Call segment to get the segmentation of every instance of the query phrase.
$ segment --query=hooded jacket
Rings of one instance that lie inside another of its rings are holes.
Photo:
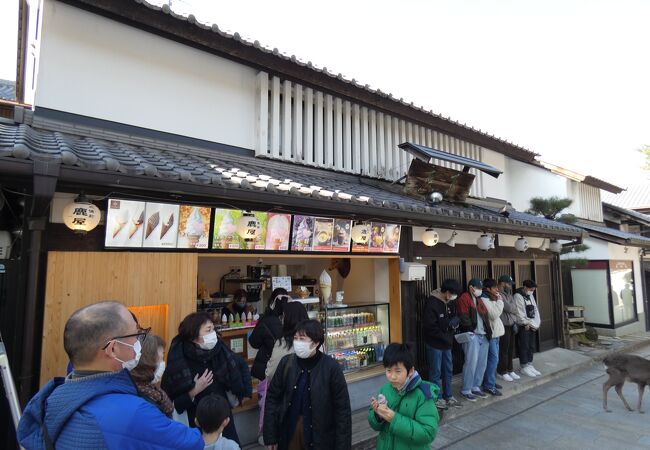
[[[371,427],[375,430],[380,432],[376,442],[376,450],[429,450],[438,430],[439,416],[435,401],[438,397],[439,389],[437,385],[426,382],[417,375],[401,393],[389,383],[385,384],[380,390],[387,400],[387,406],[394,411],[395,415],[390,424],[377,416],[371,406],[368,413],[368,420]],[[422,389],[430,389],[431,398],[427,398]]]
[[[167,450],[175,449],[188,450],[201,450],[205,444],[198,430],[189,428],[166,417],[156,406],[137,395],[137,390],[127,370],[109,372],[76,379],[55,378],[43,387],[30,401],[26,407],[17,430],[17,437],[21,446],[28,450],[46,449],[45,440],[45,430],[54,447],[60,449],[105,449],[128,450],[142,449]]]
[[[454,331],[450,326],[451,318],[455,316],[455,301],[445,302],[441,300],[442,292],[438,289],[433,291],[431,296],[425,301],[423,319],[423,336],[426,344],[436,349],[443,350],[447,350],[452,348]]]
[[[478,319],[482,320],[483,326],[488,340],[491,339],[492,330],[490,326],[487,307],[485,305],[480,299],[476,299],[476,304],[474,301],[471,294],[469,292],[465,292],[457,299],[457,313],[460,319],[460,329],[464,332],[475,332],[478,324]]]
[[[488,315],[491,331],[491,339],[502,337],[505,333],[505,329],[500,317],[504,308],[504,303],[498,295],[493,301],[491,298],[490,293],[484,292],[481,298],[481,300],[485,305],[488,311]]]
[[[517,323],[521,326],[530,326],[536,330],[539,329],[541,323],[541,319],[538,307],[534,295],[526,295],[523,288],[518,288],[514,296],[515,303],[517,307]],[[526,310],[526,305],[534,305],[535,317],[531,319],[527,317]]]
[[[517,307],[511,290],[498,289],[504,304],[503,311],[501,319],[504,326],[511,326],[518,322],[516,321],[517,311]]]

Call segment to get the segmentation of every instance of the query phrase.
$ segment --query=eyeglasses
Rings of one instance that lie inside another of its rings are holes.
[[[136,337],[142,346],[152,327],[147,328],[138,328],[138,332],[133,334],[118,336],[116,336],[108,340],[102,348],[102,350],[106,349],[111,342],[114,341],[127,338]]]

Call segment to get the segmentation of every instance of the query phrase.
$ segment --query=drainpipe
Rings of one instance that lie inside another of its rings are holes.
[[[650,331],[650,296],[648,290],[649,287],[646,282],[646,273],[644,263],[644,257],[646,253],[646,249],[642,249],[639,253],[639,261],[641,278],[644,312],[645,319],[646,331]]]
[[[43,317],[36,317],[39,309],[39,290],[41,278],[42,236],[47,224],[49,208],[53,199],[60,170],[60,161],[51,161],[35,160],[33,166],[33,191],[29,213],[26,218],[29,241],[24,317],[24,325],[19,386],[19,397],[23,406],[27,403],[38,386],[37,370],[38,366],[37,361],[40,357],[39,344],[38,340],[42,335],[42,322]]]

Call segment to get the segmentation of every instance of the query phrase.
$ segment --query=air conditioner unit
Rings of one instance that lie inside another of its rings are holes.
[[[407,262],[403,264],[403,271],[401,274],[401,281],[418,281],[425,280],[426,274],[427,265],[418,263],[411,262]]]
[[[11,252],[11,246],[12,242],[11,235],[9,231],[0,231],[0,259],[9,259]]]

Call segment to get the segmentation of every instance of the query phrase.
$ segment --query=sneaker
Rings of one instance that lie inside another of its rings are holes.
[[[472,395],[473,395],[480,398],[488,398],[488,395],[480,389],[473,389],[472,391]]]
[[[441,398],[436,401],[436,407],[439,409],[446,410],[448,406],[448,402]]]
[[[519,380],[521,377],[513,371],[508,374],[513,380]]]
[[[514,380],[514,379],[510,374],[506,373],[502,375],[500,374],[499,373],[498,377],[503,380],[509,382],[513,382]]]
[[[453,407],[458,408],[462,407],[462,404],[456,399],[453,396],[446,400],[448,408],[449,407]]]
[[[541,376],[542,375],[532,364],[528,366],[531,371],[537,376]]]
[[[466,400],[471,402],[475,402],[477,401],[477,397],[475,397],[472,393],[464,394],[466,393],[461,393],[461,396]]]
[[[495,388],[496,389],[486,389],[485,391],[493,396],[499,397],[497,396],[502,396],[502,394],[499,390]]]
[[[530,367],[527,366],[521,369],[521,373],[530,377],[534,377],[533,378],[537,376],[536,373],[531,370]]]
[[[258,442],[261,446],[265,447],[265,445],[264,440],[262,435],[261,434],[258,438]]]
[[[502,389],[503,387],[497,383],[495,383],[496,390],[497,389]]]

